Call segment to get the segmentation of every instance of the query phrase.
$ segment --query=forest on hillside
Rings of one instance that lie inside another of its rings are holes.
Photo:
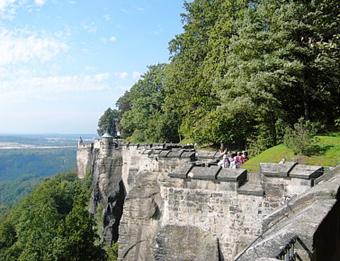
[[[339,1],[333,0],[304,1],[300,0],[267,0],[257,1],[235,0],[195,0],[184,4],[185,12],[181,15],[184,31],[169,42],[170,59],[169,63],[149,66],[147,71],[136,84],[117,101],[115,109],[108,109],[99,120],[99,133],[107,129],[113,118],[118,119],[118,127],[123,136],[132,142],[178,142],[217,146],[222,143],[230,147],[254,147],[260,151],[282,142],[286,127],[291,126],[302,118],[306,121],[314,122],[321,132],[338,129],[340,125],[340,51],[339,47],[340,31]]]
[[[33,192],[27,196],[1,216],[0,214],[0,260],[112,260],[116,260],[116,245],[109,247],[102,244],[96,230],[96,226],[94,216],[89,213],[87,209],[90,195],[91,176],[83,181],[79,180],[75,174],[60,174],[52,178],[46,179],[33,189]]]

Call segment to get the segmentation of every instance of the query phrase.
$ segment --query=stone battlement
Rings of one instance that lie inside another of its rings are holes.
[[[335,193],[324,190],[334,184],[334,191],[340,186],[327,174],[323,176],[324,168],[320,166],[311,166],[288,161],[283,164],[269,163],[260,163],[260,173],[248,173],[246,169],[232,169],[219,167],[217,163],[221,156],[220,152],[196,150],[193,145],[169,144],[135,144],[127,143],[111,138],[105,137],[90,144],[79,144],[77,154],[78,176],[82,179],[88,170],[93,176],[91,212],[96,212],[97,206],[101,205],[103,209],[103,239],[109,243],[119,240],[118,260],[173,260],[173,253],[180,258],[191,260],[197,256],[197,249],[207,249],[203,251],[215,260],[255,260],[254,255],[258,248],[263,250],[263,257],[285,256],[285,252],[293,242],[305,242],[306,238],[303,229],[306,223],[296,225],[299,219],[296,213],[301,213],[309,223],[308,216],[318,209],[318,205],[328,194]],[[334,199],[328,201],[324,203],[323,212],[319,211],[311,233],[315,233],[317,227],[334,204]],[[281,229],[285,238],[280,237],[269,245],[260,236],[272,237],[275,232],[272,228]],[[183,244],[183,237],[188,242],[195,242],[195,244]],[[301,225],[301,230],[291,233],[296,227]],[[290,226],[289,231],[283,229],[286,223]],[[255,244],[260,246],[256,249],[251,247]],[[313,240],[312,235],[307,240]]]
[[[248,178],[247,170],[239,168],[240,169],[235,169],[223,168],[219,166],[210,164],[192,162],[185,164],[179,167],[167,175],[171,178],[184,179],[188,187],[188,182],[192,182],[196,180],[211,182],[218,184],[226,182],[234,185],[223,187],[226,189],[228,188],[239,192],[243,194],[255,195],[268,195],[275,194],[275,190],[278,186],[282,186],[281,197],[290,197],[301,192],[314,185],[314,180],[323,174],[323,167],[319,166],[313,166],[298,164],[295,162],[288,162],[284,164],[268,163],[261,163],[261,173],[257,174],[261,177],[259,184],[249,183]]]

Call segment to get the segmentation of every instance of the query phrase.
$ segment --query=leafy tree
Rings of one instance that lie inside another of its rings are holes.
[[[59,175],[41,183],[33,192],[18,204],[13,207],[5,216],[1,218],[0,227],[0,260],[105,260],[106,256],[100,246],[95,243],[97,236],[93,228],[94,222],[93,217],[87,212],[87,200],[89,196],[88,191],[84,184],[77,179],[75,175]]]
[[[284,1],[268,0],[255,1],[235,0],[195,0],[184,4],[185,12],[182,16],[184,32],[176,36],[169,44],[171,58],[169,64],[150,67],[145,76],[118,100],[117,105],[121,115],[121,124],[125,134],[132,141],[181,141],[215,145],[223,143],[230,147],[242,147],[249,145],[258,152],[282,141],[285,126],[294,124],[301,117],[313,121],[320,121],[326,128],[331,129],[338,123],[340,110],[340,69],[339,65],[340,18],[337,13],[339,6],[338,1],[332,0],[303,1],[299,0]],[[158,91],[156,86],[161,86]]]
[[[97,132],[99,136],[101,136],[106,132],[108,132],[110,135],[115,136],[117,135],[116,130],[117,132],[117,124],[119,117],[119,111],[115,109],[108,108],[100,118],[98,124]]]
[[[159,65],[150,66],[148,70],[136,84],[132,87],[130,91],[123,96],[124,98],[119,100],[118,103],[122,105],[124,99],[124,104],[128,104],[129,110],[124,112],[120,123],[124,135],[130,136],[130,141],[145,142],[149,141],[153,142],[158,141],[172,141],[177,138],[175,133],[172,130],[174,129],[172,125],[174,121],[173,114],[164,112],[163,107],[165,96],[165,64],[157,64]]]
[[[302,119],[304,118],[300,118],[298,122],[294,124],[294,128],[287,127],[286,132],[284,136],[284,144],[289,148],[293,150],[294,154],[307,155],[311,153],[314,148],[313,144],[318,140],[314,137],[316,135],[317,131],[317,124],[306,121]]]
[[[103,260],[104,257],[103,250],[98,246],[94,244],[98,236],[93,232],[94,220],[93,218],[86,209],[88,199],[88,195],[82,189],[78,187],[78,192],[74,203],[72,209],[63,221],[59,225],[57,230],[58,236],[53,241],[55,257],[59,260]]]

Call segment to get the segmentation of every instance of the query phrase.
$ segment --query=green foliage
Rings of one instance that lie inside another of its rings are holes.
[[[108,132],[110,135],[115,136],[117,135],[116,130],[117,132],[117,127],[116,125],[118,120],[120,116],[119,117],[120,114],[118,110],[114,109],[108,108],[100,118],[98,124],[97,132],[99,136],[101,136],[106,132]]]
[[[41,178],[33,176],[25,176],[27,177],[16,179],[18,180],[0,182],[0,202],[2,205],[3,210],[2,211],[0,207],[0,213],[5,209],[9,207],[16,202],[26,195],[30,193],[34,187],[41,179]]]
[[[95,243],[97,236],[93,229],[94,223],[93,217],[86,211],[88,196],[88,188],[72,174],[67,175],[59,175],[43,182],[28,196],[18,204],[8,211],[6,215],[1,218],[0,229],[0,260],[105,260],[105,255],[102,249]]]
[[[340,33],[340,18],[337,13],[339,1],[331,0],[307,1],[285,1],[267,0],[263,1],[225,0],[194,0],[184,4],[185,12],[182,17],[184,31],[169,42],[169,48],[171,55],[170,64],[151,67],[141,80],[116,103],[122,115],[121,125],[128,140],[141,142],[158,141],[191,141],[201,144],[215,145],[222,143],[229,147],[244,147],[249,145],[255,154],[282,141],[285,127],[294,124],[302,117],[307,120],[318,121],[328,130],[334,129],[339,120],[340,110],[340,55],[339,51]]]
[[[311,123],[310,121],[305,121],[301,118],[298,122],[294,124],[294,128],[287,127],[286,130],[284,137],[284,144],[289,148],[293,150],[294,154],[309,155],[313,152],[312,151],[315,147],[316,138],[314,138],[317,132],[317,128],[315,123]]]
[[[177,120],[173,112],[165,112],[162,107],[164,102],[165,96],[164,84],[165,78],[165,64],[159,64],[154,66],[150,66],[148,72],[131,88],[130,92],[127,92],[118,102],[118,107],[124,106],[124,109],[130,108],[124,112],[120,123],[124,136],[129,136],[128,140],[135,142],[152,142],[161,141],[163,142],[177,139],[177,128],[175,125]]]
[[[106,250],[107,256],[107,260],[110,261],[117,261],[118,253],[118,245],[119,244],[115,243],[111,246],[107,246],[105,250]]]

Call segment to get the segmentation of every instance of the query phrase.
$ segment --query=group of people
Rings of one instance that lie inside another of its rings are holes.
[[[226,150],[220,150],[220,155],[221,153],[222,159],[218,162],[218,166],[220,166],[224,168],[234,168],[232,169],[238,168],[244,163],[248,160],[248,154],[246,151],[240,152],[235,153],[229,152],[225,149]]]

